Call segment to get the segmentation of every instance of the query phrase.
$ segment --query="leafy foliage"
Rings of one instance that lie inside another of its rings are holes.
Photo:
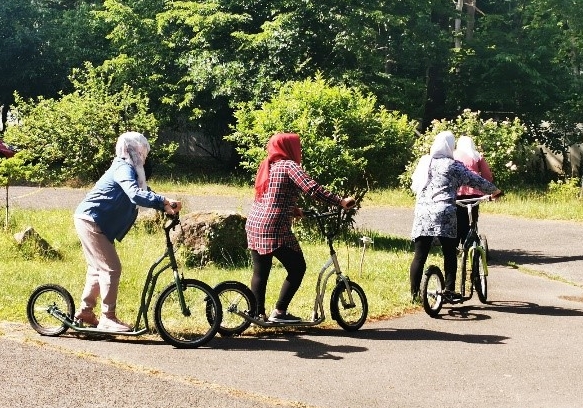
[[[528,126],[529,143],[537,139],[554,151],[566,154],[566,142],[579,139],[575,127],[580,120],[583,29],[583,9],[573,0],[536,0],[525,2],[482,0],[478,4],[465,1],[460,9],[449,0],[387,2],[379,0],[364,2],[322,0],[318,2],[204,0],[93,0],[34,2],[15,0],[0,3],[0,37],[4,39],[0,51],[0,105],[11,103],[14,89],[23,99],[38,96],[51,99],[72,89],[65,77],[85,61],[92,61],[100,74],[109,78],[110,93],[123,93],[126,86],[148,97],[148,105],[161,128],[191,135],[203,134],[218,146],[236,120],[234,112],[240,104],[248,104],[254,110],[271,99],[285,82],[300,81],[319,75],[331,84],[357,89],[374,96],[378,104],[419,121],[422,133],[431,128],[433,121],[453,120],[465,106],[487,118],[518,118]],[[553,124],[552,128],[540,128],[545,121]],[[219,159],[229,158],[227,154],[216,154]]]
[[[225,138],[236,144],[236,148],[241,157],[241,166],[254,176],[260,162],[266,155],[265,147],[270,137],[277,132],[294,132],[300,135],[302,142],[302,162],[305,169],[313,178],[342,196],[351,195],[362,198],[370,186],[394,184],[410,158],[410,151],[413,144],[415,124],[406,117],[377,106],[375,97],[371,95],[366,96],[356,90],[341,86],[330,86],[323,78],[318,77],[313,80],[288,83],[282,86],[277,95],[257,109],[251,104],[242,104],[235,114],[238,121],[233,133]]]
[[[41,95],[54,97],[61,91],[70,89],[70,84],[67,78],[73,67],[81,67],[84,62],[102,63],[109,51],[105,36],[106,32],[103,25],[93,17],[92,12],[100,7],[101,0],[63,1],[35,1],[14,0],[0,2],[0,36],[2,43],[0,50],[0,72],[2,76],[0,83],[0,105],[13,103],[13,95],[15,91],[27,98]]]
[[[147,135],[151,144],[155,146],[157,129],[155,117],[148,112],[148,99],[125,85],[120,92],[110,93],[108,79],[98,75],[89,65],[84,71],[76,70],[71,78],[76,91],[57,99],[49,99],[41,98],[27,101],[16,95],[18,109],[14,111],[17,124],[8,127],[5,137],[6,141],[19,147],[22,157],[31,172],[30,179],[42,182],[63,182],[71,180],[90,181],[95,180],[108,168],[115,150],[115,144],[119,135],[125,131],[132,130],[139,131]],[[175,147],[169,146],[170,151]]]
[[[411,175],[420,157],[428,153],[436,134],[445,130],[450,130],[457,136],[468,135],[474,140],[476,147],[483,155],[492,170],[494,181],[499,187],[508,186],[514,182],[518,182],[530,168],[528,160],[532,155],[532,146],[524,142],[525,126],[519,119],[498,121],[491,119],[482,119],[479,112],[473,112],[465,109],[462,114],[453,120],[434,121],[431,128],[416,140],[414,148],[414,160],[408,164],[407,171],[400,176],[402,187],[409,187]]]

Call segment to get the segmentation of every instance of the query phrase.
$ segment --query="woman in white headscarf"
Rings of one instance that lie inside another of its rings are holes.
[[[180,211],[182,203],[148,191],[144,166],[150,147],[146,138],[139,132],[127,132],[119,136],[116,146],[116,155],[110,167],[97,182],[78,206],[74,215],[75,228],[80,239],[87,264],[86,280],[80,307],[75,316],[77,323],[96,327],[102,330],[117,332],[130,331],[130,326],[119,320],[116,315],[116,307],[121,268],[120,260],[114,245],[115,240],[121,241],[136,220],[138,210],[137,206],[160,209],[171,215]],[[98,320],[93,310],[101,296],[101,316]]]
[[[461,135],[456,144],[456,149],[453,157],[464,164],[468,169],[493,183],[493,176],[490,167],[482,155],[476,149],[473,139],[465,135]],[[457,232],[458,230],[457,243],[458,246],[467,237],[470,227],[468,213],[465,207],[457,206]],[[478,189],[468,186],[461,186],[458,191],[457,199],[464,199],[481,197],[485,194]],[[472,207],[472,217],[477,222],[479,214],[479,206]]]
[[[410,278],[411,292],[414,302],[418,297],[423,270],[434,238],[439,239],[444,259],[445,284],[446,288],[445,295],[453,299],[459,298],[459,294],[455,293],[455,285],[457,266],[457,253],[456,249],[457,231],[456,206],[455,202],[458,189],[463,185],[469,185],[487,193],[497,195],[502,192],[492,183],[467,169],[462,163],[453,159],[455,140],[453,133],[449,131],[443,131],[436,136],[429,153],[421,158],[413,174],[411,187],[416,195],[415,213],[412,231],[412,237],[415,249],[414,257],[410,267]]]

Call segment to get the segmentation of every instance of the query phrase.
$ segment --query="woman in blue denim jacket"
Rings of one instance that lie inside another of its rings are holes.
[[[117,332],[131,330],[130,326],[120,321],[116,316],[116,307],[121,268],[121,263],[114,245],[115,240],[121,241],[135,222],[138,211],[137,206],[160,209],[170,214],[180,211],[182,203],[148,191],[144,166],[150,147],[146,138],[139,132],[126,132],[119,137],[116,146],[116,155],[112,164],[78,206],[74,215],[75,228],[80,239],[87,264],[86,284],[82,295],[80,308],[74,318],[83,325],[95,326],[99,329]],[[101,296],[101,316],[98,320],[93,310]]]

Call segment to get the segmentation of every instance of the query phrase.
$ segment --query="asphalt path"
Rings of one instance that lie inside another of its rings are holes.
[[[582,407],[583,393],[580,376],[583,371],[583,278],[581,252],[583,228],[577,223],[525,219],[481,214],[480,230],[487,235],[492,255],[489,284],[489,303],[485,305],[474,299],[458,307],[444,307],[438,319],[431,319],[422,311],[383,321],[369,322],[354,334],[338,329],[313,329],[291,333],[268,330],[235,338],[216,337],[204,347],[192,350],[178,350],[167,345],[157,337],[87,339],[68,334],[55,338],[39,337],[27,325],[0,323],[0,406],[15,407],[281,407],[448,407],[465,405],[475,407]],[[9,204],[14,207],[73,208],[85,193],[79,190],[19,188],[9,189]],[[409,235],[412,219],[412,209],[364,207],[357,219],[357,227],[405,237]],[[187,210],[221,210],[246,212],[250,201],[220,197],[189,197],[181,197]]]

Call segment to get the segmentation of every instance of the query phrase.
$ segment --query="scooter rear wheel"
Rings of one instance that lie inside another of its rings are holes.
[[[213,288],[220,299],[223,310],[222,315],[222,321],[218,329],[218,333],[223,337],[228,337],[242,334],[251,324],[251,321],[246,319],[234,312],[246,312],[252,315],[256,312],[257,306],[255,297],[250,289],[243,283],[236,281],[226,281],[220,283]],[[207,310],[207,320],[212,324],[214,317],[212,311],[209,307]]]
[[[438,266],[432,265],[427,268],[422,278],[421,285],[421,293],[424,310],[431,317],[437,317],[443,305],[444,298],[442,294],[445,288],[443,273],[441,271]]]
[[[58,314],[64,319],[73,320],[75,308],[73,299],[69,292],[60,285],[52,284],[46,284],[38,287],[33,291],[28,301],[26,310],[28,320],[33,329],[43,336],[58,336],[64,333],[68,330],[67,326],[53,314]]]

